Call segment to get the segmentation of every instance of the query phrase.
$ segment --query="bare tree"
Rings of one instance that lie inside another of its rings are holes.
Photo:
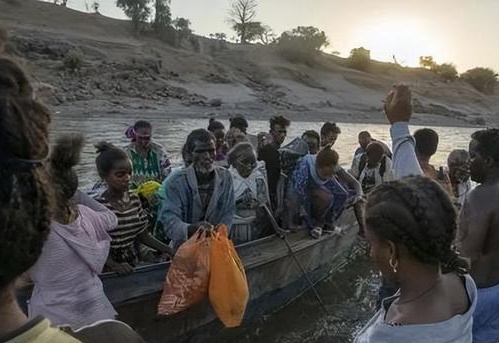
[[[247,34],[252,22],[256,17],[257,12],[256,10],[258,5],[256,0],[233,0],[231,7],[229,11],[229,20],[231,23],[233,28],[237,33],[239,37],[242,44],[247,43],[248,39]]]

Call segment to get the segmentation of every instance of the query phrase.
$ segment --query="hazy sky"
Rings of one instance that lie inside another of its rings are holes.
[[[420,55],[432,55],[438,63],[453,62],[460,72],[476,66],[492,67],[499,72],[499,0],[259,0],[258,20],[270,26],[279,34],[300,25],[315,26],[326,32],[331,42],[330,50],[336,50],[346,57],[352,48],[363,46],[371,50],[372,59],[391,61],[394,54],[399,63],[415,66]],[[185,17],[191,20],[194,31],[199,34],[206,35],[217,32],[226,32],[230,38],[234,35],[227,23],[227,13],[230,0],[172,0],[172,17]],[[123,13],[115,7],[115,0],[100,0],[102,14],[115,17],[124,18]],[[94,0],[69,0],[67,6],[84,10],[86,1],[91,4]]]

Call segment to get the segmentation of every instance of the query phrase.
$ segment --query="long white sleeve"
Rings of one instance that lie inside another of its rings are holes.
[[[391,127],[390,132],[393,144],[393,166],[394,176],[396,180],[400,179],[407,176],[424,175],[417,158],[415,151],[415,141],[409,130],[408,123],[404,122],[396,122]]]

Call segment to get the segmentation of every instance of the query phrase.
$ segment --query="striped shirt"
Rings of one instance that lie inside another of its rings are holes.
[[[118,226],[113,230],[108,232],[111,237],[110,254],[111,257],[115,262],[122,263],[126,262],[132,265],[137,263],[138,258],[134,243],[138,235],[142,233],[148,227],[148,221],[146,212],[143,210],[142,205],[138,196],[130,193],[130,199],[124,210],[115,208],[107,199],[102,196],[97,197],[96,200],[100,202],[114,213],[118,219]]]

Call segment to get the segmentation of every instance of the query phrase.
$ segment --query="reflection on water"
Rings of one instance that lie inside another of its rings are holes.
[[[124,133],[126,128],[138,118],[127,115],[106,114],[100,115],[75,116],[71,117],[60,115],[55,115],[52,132],[54,136],[69,132],[80,132],[84,134],[87,142],[79,169],[82,187],[88,187],[98,179],[94,164],[95,156],[94,144],[99,141],[106,140],[123,147],[127,142]],[[154,138],[165,147],[173,163],[179,164],[181,160],[180,150],[189,132],[194,129],[208,126],[208,119],[164,119],[160,117],[148,117],[154,128]],[[376,124],[361,124],[339,123],[342,133],[334,147],[340,153],[340,162],[345,165],[349,165],[357,145],[357,135],[359,131],[366,130],[370,131],[373,137],[389,142],[389,126]],[[450,151],[457,148],[467,149],[471,134],[476,128],[435,127],[440,136],[440,144],[438,153],[432,161],[436,164],[444,164]],[[314,122],[293,122],[288,132],[288,137],[293,138],[301,135],[306,130],[320,130],[322,123]],[[249,133],[257,134],[259,132],[268,130],[268,121],[250,121]],[[229,121],[222,121],[227,127]],[[414,125],[413,130],[419,128]]]

